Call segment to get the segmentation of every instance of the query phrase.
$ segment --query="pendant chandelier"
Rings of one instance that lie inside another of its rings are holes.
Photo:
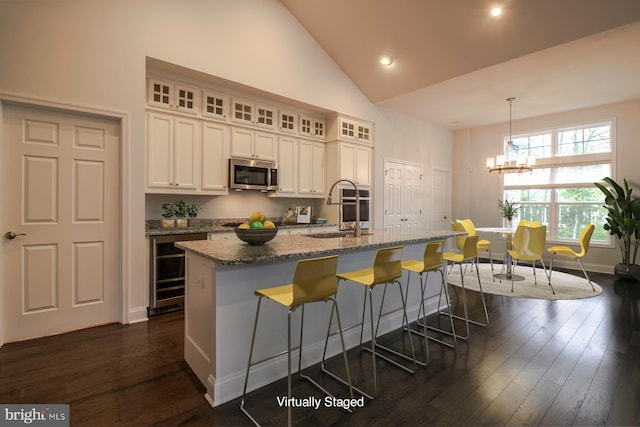
[[[520,154],[519,152],[519,148],[513,144],[512,137],[512,103],[516,98],[511,97],[506,99],[509,103],[509,139],[504,153],[496,156],[487,158],[486,163],[487,170],[491,173],[514,173],[531,172],[532,168],[535,164],[535,158],[524,153]]]

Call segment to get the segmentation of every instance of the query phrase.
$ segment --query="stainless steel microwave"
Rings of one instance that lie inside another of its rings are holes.
[[[274,162],[234,158],[229,158],[229,188],[237,190],[248,190],[271,191],[277,190],[278,180],[278,164]]]

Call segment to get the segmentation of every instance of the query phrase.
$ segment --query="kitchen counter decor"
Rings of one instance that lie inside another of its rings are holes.
[[[235,227],[234,230],[238,238],[243,241],[250,245],[257,246],[262,245],[273,239],[276,235],[279,229],[275,228],[268,228],[258,229],[244,228]]]

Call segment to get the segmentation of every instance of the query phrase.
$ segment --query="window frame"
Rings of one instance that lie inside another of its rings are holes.
[[[575,123],[527,132],[520,133],[512,136],[513,140],[524,137],[533,137],[547,133],[551,133],[551,157],[536,158],[535,169],[585,166],[599,164],[609,164],[612,178],[616,179],[616,118],[612,118]],[[602,126],[610,125],[610,151],[603,153],[595,153],[564,156],[557,156],[558,138],[558,133],[563,131]],[[559,202],[556,190],[568,188],[593,188],[593,183],[560,183],[517,185],[505,185],[505,178],[504,174],[501,178],[501,193],[504,197],[506,191],[515,190],[540,189],[550,189],[548,220],[548,237],[547,242],[573,246],[579,244],[578,239],[562,239],[558,237],[558,218],[560,205],[575,204],[593,205],[588,202]],[[607,233],[607,242],[591,241],[590,245],[605,248],[615,248],[615,241],[611,235]],[[547,205],[547,202],[524,202],[528,205]],[[505,145],[510,136],[504,136]],[[593,182],[598,181],[597,177]]]

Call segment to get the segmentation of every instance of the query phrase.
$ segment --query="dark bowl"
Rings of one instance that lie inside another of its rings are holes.
[[[278,231],[278,228],[262,229],[240,229],[237,227],[234,228],[237,237],[241,240],[251,245],[262,245],[271,240],[275,237]]]

